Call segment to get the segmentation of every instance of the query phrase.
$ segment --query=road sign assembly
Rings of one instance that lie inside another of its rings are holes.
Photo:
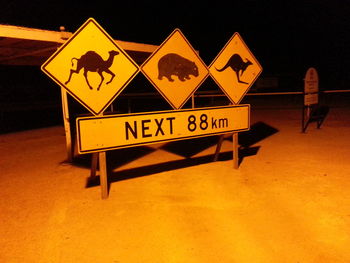
[[[115,149],[157,143],[233,133],[233,155],[234,167],[238,169],[238,132],[250,130],[250,105],[237,105],[257,78],[263,69],[248,48],[238,33],[234,34],[208,68],[179,29],[175,29],[166,39],[148,58],[140,68],[126,53],[102,28],[94,19],[90,18],[42,65],[42,70],[74,98],[87,108],[94,116],[76,118],[76,126],[78,150],[79,154],[92,153],[91,175],[95,176],[98,158],[100,167],[100,178],[102,198],[108,198],[106,159],[106,151]],[[173,110],[110,115],[103,116],[104,111],[132,80],[140,70],[171,106]],[[210,75],[228,97],[234,105],[220,106],[203,108],[181,109],[198,88],[209,75]],[[215,155],[215,161],[220,150],[219,143]]]

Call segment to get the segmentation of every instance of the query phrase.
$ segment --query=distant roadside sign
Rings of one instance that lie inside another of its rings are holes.
[[[304,105],[307,106],[318,104],[318,99],[319,83],[318,74],[316,69],[312,67],[307,70],[304,81]]]
[[[193,109],[164,111],[132,114],[114,115],[95,117],[88,117],[78,118],[76,122],[77,125],[78,149],[79,153],[88,153],[142,145],[154,143],[194,138],[212,135],[249,130],[250,126],[250,105],[227,106]]]
[[[316,68],[310,67],[307,71],[305,75],[304,82],[304,101],[302,119],[302,132],[304,133],[311,122],[317,122],[317,128],[320,128],[324,120],[327,115],[329,110],[327,106],[319,106],[319,81],[318,74]]]
[[[56,51],[41,67],[44,72],[78,101],[94,114],[97,115],[107,108],[121,92],[137,73],[139,69],[138,66],[116,42],[107,33],[94,19],[90,18],[73,34],[71,38]]]
[[[141,66],[141,71],[174,109],[178,109],[182,107],[208,75],[208,69],[197,53],[179,29],[175,29],[172,33],[159,47]]]
[[[214,80],[223,91],[226,94],[233,104],[239,104],[241,100],[258,77],[262,71],[262,67],[247,46],[237,31],[227,43],[210,65],[209,70],[210,74]]]
[[[319,82],[317,70],[314,68],[312,67],[307,70],[304,81],[304,92],[307,93],[315,93],[319,91]]]

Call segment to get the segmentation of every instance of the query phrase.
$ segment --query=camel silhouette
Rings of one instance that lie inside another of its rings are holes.
[[[216,68],[217,71],[221,72],[227,68],[230,67],[236,74],[238,82],[241,83],[247,84],[249,83],[240,80],[240,76],[242,76],[244,72],[247,68],[248,66],[254,64],[246,58],[247,61],[245,63],[239,54],[233,54],[230,58],[226,64],[223,68],[219,69]],[[240,75],[239,73],[240,71]]]
[[[90,89],[93,89],[88,80],[87,74],[89,70],[91,72],[96,72],[101,76],[101,80],[97,88],[99,90],[104,80],[103,72],[109,73],[112,77],[106,84],[110,84],[115,76],[115,74],[109,69],[113,63],[114,57],[120,53],[114,50],[109,51],[109,55],[108,60],[104,61],[101,56],[94,51],[88,51],[83,55],[79,59],[74,57],[71,60],[73,68],[74,65],[73,60],[77,60],[77,65],[75,70],[71,68],[69,77],[65,84],[68,84],[70,81],[73,73],[79,73],[82,68],[84,68],[84,76],[88,85]]]

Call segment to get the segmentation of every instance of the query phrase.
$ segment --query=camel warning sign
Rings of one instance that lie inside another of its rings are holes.
[[[44,72],[71,95],[96,116],[105,110],[122,91],[137,73],[139,69],[137,65],[127,54],[104,30],[94,19],[90,18],[74,33],[72,37],[53,54],[41,67]]]
[[[238,104],[258,77],[262,71],[262,67],[251,52],[239,34],[236,32],[227,43],[214,60],[209,67],[209,72],[213,79],[228,97],[233,104]]]
[[[208,75],[208,69],[204,63],[179,29],[175,29],[173,32],[141,66],[141,71],[169,103],[174,109],[178,109],[182,107]]]

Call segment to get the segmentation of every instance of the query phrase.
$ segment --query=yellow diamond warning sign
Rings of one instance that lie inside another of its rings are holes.
[[[262,71],[262,67],[248,48],[239,34],[235,33],[228,42],[211,64],[209,67],[209,71],[211,76],[231,101],[234,104],[238,104],[258,77]]]
[[[143,64],[141,67],[141,71],[169,103],[174,109],[180,109],[205,79],[208,74],[208,70],[206,66],[193,48],[179,29],[175,29],[173,32],[159,47]]]
[[[90,111],[96,115],[102,112],[121,92],[137,73],[139,69],[137,65],[127,54],[123,49],[118,46],[115,42],[94,19],[90,18],[78,29],[76,33],[49,58],[42,66],[42,70],[50,77]]]

